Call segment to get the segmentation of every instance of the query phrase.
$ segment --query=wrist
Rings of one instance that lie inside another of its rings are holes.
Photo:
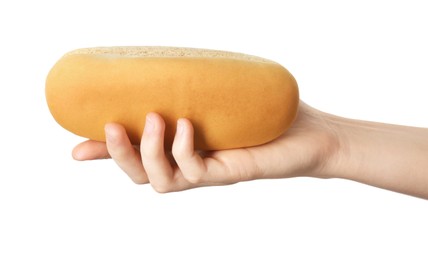
[[[346,157],[347,146],[346,135],[343,127],[347,119],[323,112],[313,108],[301,102],[299,110],[299,115],[295,123],[296,127],[296,132],[303,137],[297,148],[303,150],[304,157],[301,157],[302,163],[299,165],[304,166],[295,172],[297,172],[296,176],[305,176],[319,178],[332,178],[339,177],[338,165],[342,164]],[[294,133],[289,134],[293,135]]]
[[[313,177],[324,178],[348,178],[345,175],[346,171],[342,168],[349,166],[350,156],[350,144],[351,140],[349,134],[351,125],[353,124],[352,120],[330,114],[323,113],[323,120],[325,129],[327,129],[326,135],[324,139],[324,149],[321,154],[320,160],[318,164],[319,165]]]

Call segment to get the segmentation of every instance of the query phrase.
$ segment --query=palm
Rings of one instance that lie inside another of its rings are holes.
[[[279,178],[305,175],[309,175],[321,168],[325,156],[331,154],[331,150],[335,149],[337,145],[333,131],[329,128],[328,123],[320,118],[317,113],[319,113],[303,103],[301,103],[297,117],[291,128],[285,133],[271,142],[260,146],[233,150],[217,151],[209,155],[213,158],[225,164],[236,181],[264,178]]]

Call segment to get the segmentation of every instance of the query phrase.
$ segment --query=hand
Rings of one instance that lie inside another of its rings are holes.
[[[193,149],[193,128],[191,122],[186,119],[179,119],[177,123],[177,130],[171,153],[164,151],[164,136],[165,124],[160,115],[153,113],[148,114],[146,118],[146,125],[139,149],[131,144],[123,126],[116,124],[109,124],[105,125],[106,143],[88,140],[76,146],[73,151],[73,157],[77,160],[91,160],[111,157],[126,174],[136,183],[141,184],[150,183],[156,191],[163,193],[204,186],[223,185],[244,181],[267,178],[281,178],[301,176],[327,177],[328,170],[340,146],[335,129],[330,124],[328,119],[329,115],[314,109],[300,101],[297,117],[291,128],[278,138],[266,144],[254,147],[208,152],[198,152]]]

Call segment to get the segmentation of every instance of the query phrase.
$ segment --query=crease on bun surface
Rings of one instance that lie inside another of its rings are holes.
[[[137,46],[135,47],[102,47],[78,49],[67,53],[53,66],[46,80],[46,97],[49,109],[56,121],[64,128],[80,136],[99,141],[105,141],[104,124],[111,122],[119,123],[124,126],[133,144],[139,143],[144,127],[145,115],[149,112],[158,112],[166,121],[165,139],[166,149],[171,149],[177,118],[186,117],[193,123],[195,130],[195,150],[215,150],[245,147],[263,144],[275,139],[290,127],[296,115],[299,99],[298,87],[294,77],[281,65],[267,59],[245,54],[223,51],[175,47]]]

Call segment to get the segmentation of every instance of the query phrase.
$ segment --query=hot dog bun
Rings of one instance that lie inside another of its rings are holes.
[[[148,112],[158,112],[166,121],[165,143],[167,150],[171,148],[178,118],[187,118],[193,123],[195,130],[195,150],[217,150],[253,146],[266,143],[278,137],[291,125],[296,115],[299,99],[297,83],[291,74],[279,64],[262,58],[236,53],[201,49],[162,47],[103,47],[95,48],[79,49],[66,54],[51,69],[46,82],[46,97],[49,109],[56,121],[66,129],[80,136],[99,141],[105,141],[104,125],[112,121],[124,125],[132,144],[139,144],[144,127],[145,117]]]

